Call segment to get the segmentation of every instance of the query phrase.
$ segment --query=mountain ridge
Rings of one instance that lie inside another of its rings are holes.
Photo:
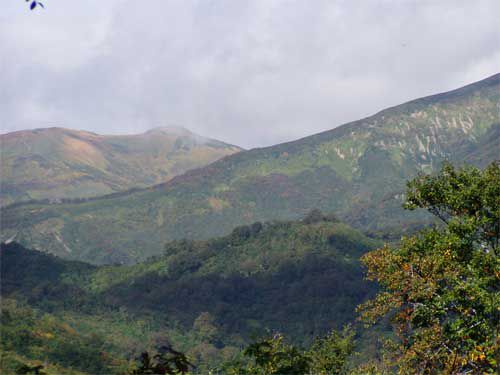
[[[398,105],[391,106],[361,119],[348,122],[340,125],[334,128],[330,129],[294,140],[285,142],[270,146],[252,148],[247,150],[242,149],[247,155],[250,153],[264,151],[297,144],[307,140],[309,142],[326,135],[344,135],[344,133],[353,130],[349,127],[359,126],[362,122],[367,121],[377,116],[381,116],[402,106],[417,104],[423,104],[433,99],[440,98],[445,96],[449,98],[465,95],[469,89],[472,90],[477,89],[478,85],[485,86],[489,86],[498,85],[500,78],[500,72],[484,79],[453,90],[430,95],[420,98],[411,100]],[[125,193],[129,191],[135,192],[141,190],[148,190],[170,186],[180,179],[182,179],[182,175],[190,175],[195,174],[209,165],[193,168],[181,175],[178,175],[167,181],[150,186],[139,188],[133,188],[118,193]],[[165,127],[154,127],[142,133],[129,135],[125,134],[116,136],[128,136],[141,135],[165,129],[182,129],[194,134],[185,128],[174,126],[167,126]],[[90,199],[104,199],[115,194],[114,193],[93,197]],[[230,146],[239,147],[229,143],[225,143]],[[219,161],[231,155],[227,155],[218,160]],[[54,128],[67,130],[69,129],[56,127]],[[92,132],[84,131],[92,134],[99,135]],[[20,132],[30,131],[28,130],[21,130]],[[43,129],[52,129],[50,128],[40,128]],[[35,199],[32,203],[37,202]],[[7,133],[10,134],[17,132]]]
[[[470,161],[483,166],[497,157],[498,140],[494,137],[500,124],[497,105],[500,101],[500,74],[478,82],[443,94],[432,95],[381,111],[374,115],[315,135],[284,144],[241,152],[221,159],[205,167],[191,170],[165,183],[144,189],[86,202],[56,205],[32,204],[3,211],[5,239],[18,232],[18,239],[26,245],[39,248],[48,241],[57,254],[83,260],[92,259],[99,262],[132,261],[157,253],[165,242],[181,238],[203,239],[226,234],[236,226],[258,221],[296,219],[315,207],[335,214],[358,229],[374,232],[395,231],[400,233],[429,221],[425,213],[405,213],[401,206],[406,181],[423,172],[429,173],[437,169],[443,161],[448,160],[459,164]],[[68,255],[61,242],[75,251]]]
[[[2,188],[0,200],[3,205],[22,200],[44,199],[80,198],[95,196],[136,187],[143,187],[164,181],[191,168],[208,164],[223,156],[241,151],[239,147],[201,136],[182,128],[158,128],[135,135],[100,135],[92,132],[56,127],[17,131],[0,135],[0,141],[2,145]]]

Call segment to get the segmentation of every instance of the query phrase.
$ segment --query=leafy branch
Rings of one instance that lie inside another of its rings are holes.
[[[33,10],[38,6],[42,8],[44,8],[44,6],[42,2],[30,0],[25,0],[26,2],[30,2],[30,10]]]

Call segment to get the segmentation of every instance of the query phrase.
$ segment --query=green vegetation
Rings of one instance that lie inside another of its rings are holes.
[[[3,206],[10,203],[37,199],[60,200],[65,199],[86,198],[161,183],[190,169],[201,167],[230,154],[240,151],[238,147],[198,136],[184,129],[178,128],[158,128],[140,135],[118,136],[104,136],[88,132],[59,128],[50,128],[17,132],[1,135],[1,175],[0,204]]]
[[[497,104],[500,100],[499,74],[487,79],[451,92],[417,100],[386,110],[367,118],[315,135],[289,143],[237,153],[204,167],[176,177],[167,183],[150,188],[77,203],[48,204],[34,203],[8,207],[2,210],[2,240],[12,238],[30,248],[46,249],[62,257],[100,264],[137,262],[162,253],[164,243],[184,239],[206,239],[228,234],[236,225],[247,225],[257,221],[294,220],[302,217],[314,206],[328,212],[335,212],[345,223],[377,235],[389,231],[391,238],[399,239],[401,234],[410,233],[421,224],[431,222],[432,217],[422,212],[410,215],[401,208],[404,197],[405,182],[421,172],[436,171],[444,160],[461,163],[470,161],[482,167],[497,157],[499,124]]]
[[[2,368],[10,368],[16,372],[15,365],[19,365],[15,359],[19,355],[32,360],[48,361],[68,370],[73,369],[92,374],[108,373],[121,367],[122,370],[127,368],[127,361],[123,360],[121,362],[111,357],[108,350],[112,350],[103,340],[103,338],[91,333],[85,335],[78,332],[65,322],[53,315],[34,310],[13,300],[2,298],[1,322]]]
[[[81,355],[107,371],[118,373],[143,351],[154,352],[157,348],[171,343],[203,372],[235,358],[242,347],[267,330],[280,332],[294,338],[294,345],[310,345],[314,336],[321,335],[352,321],[355,307],[375,291],[373,286],[364,281],[358,258],[380,244],[337,220],[334,216],[314,210],[301,221],[292,222],[256,223],[235,228],[230,235],[206,241],[177,241],[167,244],[163,255],[135,265],[123,266],[92,266],[84,263],[64,260],[46,253],[27,250],[15,243],[1,246],[2,297],[15,300],[19,309],[30,309],[32,316],[40,317],[32,328],[29,318],[5,324],[4,346],[9,351],[33,360],[45,360],[69,368],[86,371],[86,365],[71,362],[66,351],[55,352],[51,348],[68,348],[74,344],[83,351]],[[16,331],[25,326],[50,335],[16,344]],[[10,313],[11,308],[1,311],[7,322],[10,316],[23,316],[17,313]],[[67,331],[52,327],[50,321],[66,326]]]
[[[162,185],[99,198],[53,204],[38,202],[13,204],[1,210],[2,239],[9,240],[1,245],[1,373],[78,374],[132,374],[218,371],[231,374],[316,373],[386,374],[491,373],[499,372],[500,298],[500,167],[496,161],[483,170],[473,167],[456,168],[444,161],[470,161],[482,167],[498,156],[499,75],[458,90],[408,103],[343,127],[287,144],[240,153],[182,175]],[[367,331],[353,324],[357,305],[366,324],[379,324]],[[85,161],[94,154],[74,137],[72,142],[84,148]],[[177,139],[173,148],[192,150]],[[437,175],[425,174],[445,162]],[[350,223],[364,229],[371,238],[353,228]],[[325,214],[311,207],[320,207],[336,215]],[[27,250],[22,244],[50,252]],[[370,281],[363,280],[363,263]],[[403,194],[406,179],[416,176],[408,185]],[[377,237],[391,242],[384,247]]]
[[[174,375],[181,374],[187,374],[190,370],[196,367],[190,363],[185,354],[177,351],[169,347],[163,347],[160,352],[151,357],[148,352],[143,352],[141,355],[140,362],[137,368],[133,368],[130,372],[131,375],[139,375],[154,374],[159,375],[170,374]]]
[[[6,352],[0,351],[0,369],[2,370],[2,374],[9,375],[18,375],[22,374],[37,375],[85,375],[85,373],[77,370],[65,368],[56,364],[50,363],[47,361],[34,360],[28,359],[13,352]]]
[[[424,208],[441,221],[394,246],[371,250],[380,244],[339,221],[336,217],[313,209],[302,221],[259,223],[235,228],[230,235],[206,241],[177,241],[167,244],[164,254],[139,264],[126,266],[94,266],[28,250],[17,244],[1,245],[2,318],[2,367],[12,372],[51,371],[55,368],[64,373],[164,374],[213,371],[230,374],[349,374],[495,373],[499,371],[500,297],[500,165],[493,163],[482,171],[473,167],[457,169],[447,163],[437,175],[420,175],[408,184],[405,207],[411,209]],[[374,330],[363,331],[345,326],[355,319],[356,304],[365,323],[382,323]],[[368,278],[379,283],[380,291],[362,280],[359,257],[368,269]],[[258,341],[254,338],[267,330],[268,334]],[[385,328],[388,322],[394,326],[393,333]],[[382,343],[373,347],[373,336]]]
[[[384,288],[375,298],[362,306],[363,317],[369,322],[389,316],[394,323],[400,340],[393,343],[390,358],[402,374],[439,373],[498,373],[500,361],[500,250],[499,246],[500,230],[500,167],[495,162],[483,171],[473,168],[456,169],[447,163],[437,176],[421,175],[408,184],[407,208],[424,208],[440,219],[442,224],[406,239],[396,248],[385,247],[362,256],[367,268],[369,278],[378,282]]]
[[[471,167],[457,169],[446,163],[438,175],[421,175],[409,182],[405,207],[409,209],[424,208],[441,220],[440,224],[420,232],[410,238],[404,238],[399,246],[392,248],[388,246],[365,254],[361,259],[368,269],[368,277],[379,282],[382,289],[374,298],[358,307],[365,322],[373,323],[381,319],[389,319],[394,325],[396,337],[385,340],[384,348],[375,356],[369,356],[358,366],[346,368],[347,359],[354,349],[352,332],[344,330],[343,337],[336,332],[327,339],[316,341],[309,351],[302,351],[293,346],[285,345],[281,335],[252,344],[242,354],[254,358],[249,364],[237,363],[225,370],[233,374],[335,374],[342,373],[363,374],[386,374],[390,373],[409,374],[478,374],[497,373],[500,369],[500,258],[500,164],[496,162],[489,165],[484,171]]]
[[[349,356],[354,352],[354,331],[349,327],[345,327],[342,332],[332,331],[325,336],[316,338],[312,345],[305,351],[284,342],[284,337],[280,334],[276,334],[272,337],[257,342],[250,345],[243,351],[243,355],[251,359],[246,361],[238,360],[224,364],[220,368],[220,372],[230,375],[256,375],[279,374],[288,374],[292,375],[313,374],[321,375],[338,374],[345,370]]]
[[[207,313],[215,318],[216,325],[223,336],[238,332],[241,338],[234,338],[236,343],[249,338],[252,332],[258,332],[267,327],[304,338],[310,332],[319,333],[327,331],[335,321],[336,328],[349,321],[356,304],[374,289],[362,282],[362,273],[358,261],[360,255],[376,246],[377,242],[370,240],[342,223],[323,221],[309,224],[297,222],[282,222],[238,227],[229,236],[207,241],[179,241],[168,244],[164,256],[138,266],[122,267],[121,272],[136,274],[133,283],[118,276],[119,282],[110,281],[108,266],[96,272],[92,282],[93,287],[108,299],[124,305],[131,311],[162,311],[189,328],[201,314]],[[208,341],[213,344],[217,342],[215,338]]]

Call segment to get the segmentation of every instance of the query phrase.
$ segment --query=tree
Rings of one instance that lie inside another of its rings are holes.
[[[160,375],[187,374],[191,368],[195,368],[195,366],[190,363],[185,354],[184,354],[173,349],[169,346],[164,346],[158,349],[158,353],[151,357],[147,351],[142,353],[139,359],[139,364],[136,369],[131,369],[129,373],[132,375],[144,375],[149,374]]]
[[[26,364],[22,364],[16,371],[16,373],[21,375],[26,374],[26,375],[30,374],[37,375],[46,375],[46,372],[43,371],[44,366],[43,365],[39,365],[31,366]]]
[[[315,208],[308,212],[308,213],[304,218],[302,221],[305,224],[314,224],[320,222],[337,222],[339,221],[337,217],[333,214],[323,214],[319,209]]]
[[[218,329],[216,325],[215,320],[212,315],[208,312],[202,312],[195,320],[193,323],[193,329],[197,334],[203,341],[211,342],[217,337]]]
[[[440,223],[409,238],[403,238],[401,244],[395,248],[387,246],[363,255],[362,260],[368,270],[368,279],[377,281],[382,288],[375,298],[359,307],[363,318],[369,324],[388,316],[395,325],[398,340],[394,342],[391,355],[394,364],[403,374],[442,373],[456,374],[469,373],[494,373],[499,370],[500,354],[500,262],[499,251],[500,213],[500,169],[498,163],[493,163],[483,171],[473,167],[455,168],[447,162],[437,175],[420,175],[408,183],[406,208],[411,210],[419,208],[425,208],[438,219]]]
[[[310,365],[310,358],[303,352],[297,348],[291,345],[287,345],[284,341],[284,337],[280,334],[276,334],[271,338],[251,344],[244,352],[245,355],[253,358],[255,363],[250,365],[243,373],[252,374],[282,374],[299,375],[308,373]]]
[[[270,374],[291,375],[299,375],[308,374],[323,375],[340,374],[345,368],[347,360],[354,350],[354,332],[351,327],[347,326],[341,332],[333,331],[324,337],[316,338],[308,350],[303,350],[293,345],[287,344],[284,338],[280,333],[252,344],[243,351],[243,355],[247,357],[250,361],[236,361],[223,365],[221,369],[222,373],[233,375],[266,375]]]
[[[333,330],[327,336],[316,338],[309,350],[309,356],[311,359],[311,373],[316,374],[339,374],[344,370],[348,359],[354,350],[354,339],[355,331],[349,326],[347,326],[340,332]]]

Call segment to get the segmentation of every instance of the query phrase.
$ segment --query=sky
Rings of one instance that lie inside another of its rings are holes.
[[[5,133],[22,129],[58,126],[91,131],[102,134],[135,134],[159,126],[182,126],[194,132],[247,148],[266,146],[296,139],[371,115],[387,107],[420,97],[450,90],[500,72],[500,2],[496,0],[386,1],[286,0],[141,0],[42,0],[46,8],[30,11],[23,0],[3,0],[0,9],[0,132]]]

